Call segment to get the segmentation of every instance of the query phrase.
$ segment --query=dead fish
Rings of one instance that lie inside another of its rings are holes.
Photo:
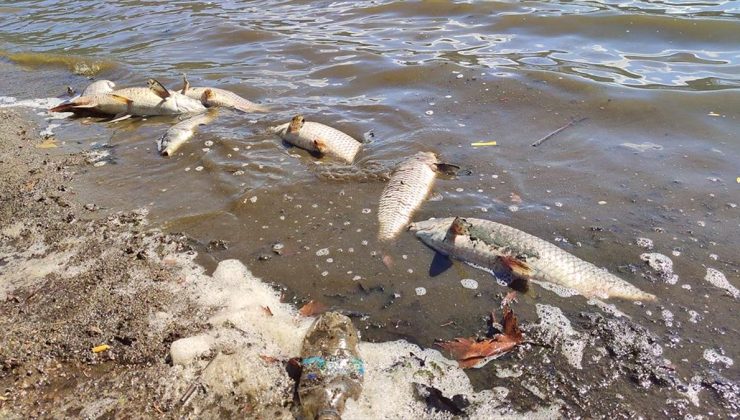
[[[268,112],[269,108],[265,106],[254,103],[230,91],[218,88],[202,87],[191,87],[187,77],[183,74],[183,86],[180,92],[188,97],[199,100],[207,107],[224,107],[236,109],[245,112]]]
[[[402,161],[394,170],[388,183],[381,194],[378,213],[379,227],[378,237],[382,241],[394,240],[398,235],[409,223],[413,214],[423,202],[430,192],[436,176],[438,160],[436,154],[429,152],[420,152]]]
[[[80,96],[89,96],[97,94],[104,94],[109,93],[114,91],[115,83],[109,80],[99,80],[90,84],[85,88]]]
[[[657,298],[653,295],[642,291],[624,280],[573,255],[546,241],[514,228],[488,220],[456,217],[452,218],[433,219],[413,223],[410,228],[424,243],[443,254],[466,262],[478,268],[494,271],[503,267],[514,277],[562,286],[573,290],[589,298],[604,298],[614,297],[632,300],[652,301]]]
[[[336,157],[350,163],[354,161],[355,156],[361,147],[361,143],[350,136],[338,130],[320,123],[314,122],[307,122],[302,115],[297,115],[288,123],[269,129],[287,142],[306,150]]]
[[[347,398],[358,399],[361,393],[364,374],[364,363],[358,354],[359,336],[350,318],[337,312],[326,312],[317,319],[310,328],[302,344],[301,357],[302,372],[298,386],[298,392],[304,417],[305,419],[340,420]]]
[[[198,113],[206,110],[205,106],[198,100],[193,99],[174,91],[169,91],[155,79],[149,79],[147,88],[135,87],[121,89],[108,93],[82,96],[71,101],[50,109],[53,112],[74,112],[78,110],[91,110],[103,114],[114,115],[114,121],[119,121],[132,116],[163,115],[177,115],[187,113]]]
[[[157,141],[157,146],[159,153],[163,156],[171,156],[183,144],[193,136],[196,128],[209,123],[217,117],[217,108],[207,112],[190,117],[170,127]]]

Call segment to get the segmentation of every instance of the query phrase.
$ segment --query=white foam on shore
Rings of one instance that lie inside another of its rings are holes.
[[[292,305],[281,302],[278,292],[252,275],[244,265],[236,260],[221,261],[212,276],[208,276],[186,255],[167,256],[178,260],[185,276],[184,292],[211,313],[207,321],[211,328],[199,334],[194,342],[199,351],[187,353],[191,361],[172,367],[173,379],[165,392],[173,399],[178,399],[208,362],[199,357],[207,353],[216,357],[202,374],[201,381],[210,392],[202,398],[228,405],[230,401],[257,401],[269,417],[278,417],[274,411],[290,405],[294,384],[280,362],[274,361],[299,356],[303,338],[313,319],[300,316]],[[434,349],[423,349],[405,341],[382,343],[361,343],[359,349],[366,371],[363,391],[358,401],[349,400],[343,418],[351,419],[368,418],[450,418],[448,414],[430,412],[423,401],[416,397],[413,382],[435,387],[448,397],[462,393],[472,403],[466,410],[472,418],[533,417],[545,418],[557,414],[557,406],[532,413],[512,414],[503,405],[502,394],[487,390],[476,392],[462,369]],[[175,345],[180,341],[173,343],[173,359],[178,350]],[[198,406],[205,407],[209,403],[201,401]]]
[[[720,363],[724,364],[728,368],[734,365],[734,362],[732,358],[723,355],[713,349],[706,349],[703,354],[703,358],[711,363]]]
[[[56,106],[65,101],[59,98],[40,98],[20,100],[14,97],[0,96],[0,108],[11,107],[25,107],[35,109],[48,109]]]
[[[545,336],[546,341],[553,343],[560,348],[561,352],[565,357],[569,364],[578,369],[582,369],[582,363],[583,355],[587,342],[587,338],[581,333],[573,329],[569,319],[565,316],[560,308],[553,306],[541,304],[536,304],[536,310],[540,320],[538,325],[542,330]]]

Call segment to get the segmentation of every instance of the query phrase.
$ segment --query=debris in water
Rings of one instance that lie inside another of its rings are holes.
[[[302,370],[297,390],[304,419],[340,419],[347,399],[357,400],[361,395],[364,376],[364,363],[358,354],[359,335],[350,318],[337,312],[327,312],[319,317],[310,328],[303,341],[301,352],[301,362]]]
[[[561,127],[555,130],[538,140],[531,144],[532,147],[536,147],[540,145],[552,137],[564,130],[576,124],[588,119],[587,117],[583,117],[576,120],[573,120]]]
[[[736,287],[729,283],[725,275],[721,272],[713,268],[707,268],[707,272],[704,279],[708,282],[716,287],[726,290],[733,298],[737,299],[740,295],[740,291]]]
[[[499,357],[513,350],[517,345],[523,341],[523,337],[518,325],[516,317],[508,305],[503,306],[503,333],[497,335],[492,338],[478,341],[474,338],[456,338],[452,340],[437,343],[437,345],[450,353],[451,357],[458,361],[459,366],[464,369],[467,368],[480,368],[490,361]]]
[[[98,353],[106,351],[110,349],[110,346],[106,344],[104,344],[92,348],[92,352],[94,353]]]
[[[485,142],[477,142],[471,143],[471,146],[475,147],[490,146],[496,146],[498,142],[494,141],[487,141]]]
[[[36,147],[41,149],[54,148],[58,147],[56,143],[56,140],[52,137],[50,137],[45,140],[37,145],[36,146]]]
[[[299,311],[300,315],[305,317],[309,317],[326,312],[329,309],[325,305],[315,300],[311,300],[300,308]]]

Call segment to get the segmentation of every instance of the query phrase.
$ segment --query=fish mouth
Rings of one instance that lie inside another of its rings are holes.
[[[438,229],[442,229],[447,230],[452,222],[453,218],[432,218],[427,220],[422,221],[414,222],[409,225],[408,230],[414,232],[426,232],[433,231]]]

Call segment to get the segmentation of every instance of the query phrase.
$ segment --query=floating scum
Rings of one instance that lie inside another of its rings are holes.
[[[454,217],[434,219],[413,223],[410,228],[422,242],[444,255],[458,259],[479,268],[509,277],[509,282],[519,278],[553,284],[571,289],[588,298],[620,298],[639,301],[651,301],[657,298],[653,295],[642,291],[631,284],[611,273],[573,255],[548,242],[520,230],[498,223],[482,219]]]

